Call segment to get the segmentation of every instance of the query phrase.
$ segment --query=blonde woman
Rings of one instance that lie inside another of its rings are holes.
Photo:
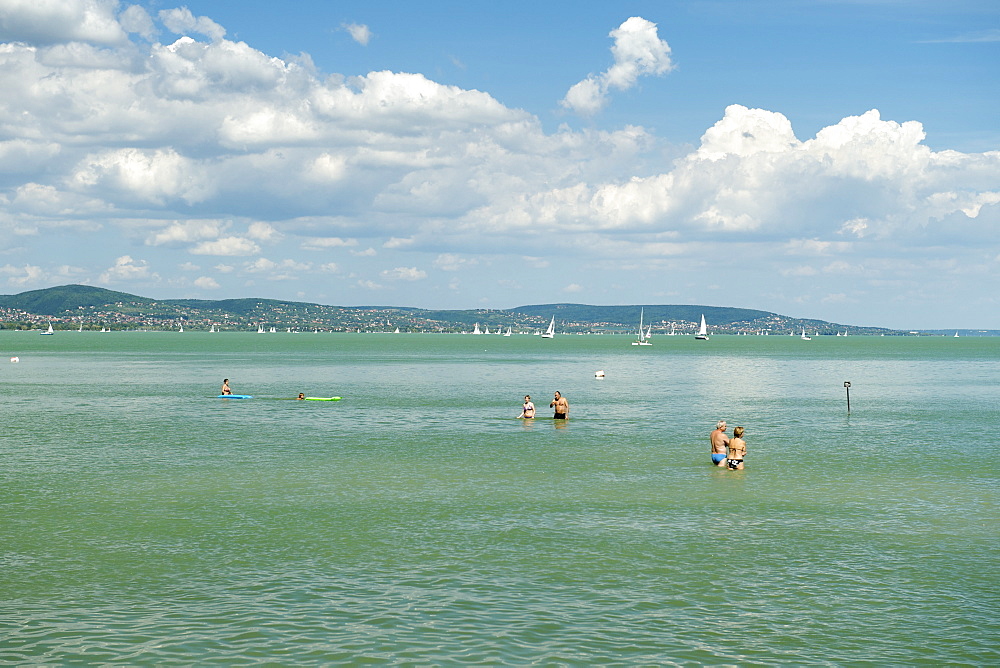
[[[744,460],[747,449],[745,440],[742,437],[744,433],[744,429],[742,426],[734,427],[733,436],[728,443],[728,452],[726,461],[727,467],[731,470],[742,470],[744,467]]]

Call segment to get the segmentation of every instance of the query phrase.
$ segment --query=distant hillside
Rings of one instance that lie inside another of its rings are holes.
[[[278,327],[298,330],[359,331],[389,331],[452,332],[471,331],[477,324],[494,332],[509,328],[526,332],[542,330],[554,315],[559,333],[630,333],[635,331],[642,310],[644,322],[653,327],[653,333],[691,333],[704,314],[712,333],[789,332],[807,328],[810,332],[831,334],[849,331],[854,334],[894,333],[888,329],[848,326],[811,319],[798,319],[755,309],[693,305],[628,305],[600,306],[565,303],[521,306],[511,309],[431,310],[408,307],[378,306],[347,307],[254,298],[215,300],[185,299],[158,300],[90,286],[69,285],[0,296],[0,327],[26,330],[52,321],[55,328],[167,329],[176,327],[237,330]]]
[[[639,305],[597,306],[577,304],[551,304],[515,307],[509,311],[547,318],[554,315],[557,320],[615,323],[636,326],[641,308],[644,313],[644,319],[648,324],[663,321],[681,321],[698,322],[703,314],[712,325],[724,325],[736,322],[747,322],[778,315],[770,312],[742,308],[687,305]]]
[[[16,309],[40,315],[54,316],[83,307],[96,307],[123,302],[142,302],[149,303],[153,300],[128,294],[95,287],[74,284],[25,292],[14,295],[0,295],[0,307]]]

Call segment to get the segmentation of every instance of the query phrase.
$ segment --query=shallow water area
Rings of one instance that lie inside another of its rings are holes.
[[[998,548],[998,487],[981,444],[1000,413],[1000,338],[797,337],[655,337],[652,347],[633,347],[625,336],[531,336],[78,332],[0,332],[5,422],[0,442],[0,564],[3,568],[0,661],[17,664],[115,663],[164,665],[385,663],[464,664],[759,664],[940,663],[978,665],[1000,663],[1000,579],[989,565]],[[719,418],[747,427],[747,470],[736,473],[709,466],[707,435]],[[553,421],[547,404],[556,389],[571,401],[570,420]],[[539,418],[516,420],[524,394],[532,394]],[[223,377],[249,400],[216,399]],[[340,402],[294,401],[299,394],[344,397]],[[843,381],[851,381],[849,415]]]

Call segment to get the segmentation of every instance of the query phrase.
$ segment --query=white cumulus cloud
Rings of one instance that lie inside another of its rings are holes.
[[[127,283],[141,280],[158,278],[157,274],[152,272],[146,260],[136,260],[128,255],[117,257],[114,265],[105,270],[99,277],[99,283],[104,284]]]
[[[363,46],[367,46],[373,35],[368,26],[363,24],[349,23],[342,24],[343,30],[346,30],[354,41]]]
[[[389,270],[383,270],[380,275],[384,278],[393,280],[414,281],[424,279],[428,276],[425,271],[412,267],[399,267]]]
[[[191,33],[201,34],[213,40],[220,40],[225,36],[226,32],[224,28],[209,18],[203,16],[195,17],[189,9],[184,7],[159,11],[159,18],[167,28],[176,34],[185,35]]]
[[[665,74],[674,68],[670,47],[666,41],[659,38],[656,24],[640,17],[631,17],[609,34],[615,41],[611,49],[615,62],[609,69],[597,75],[592,75],[572,86],[560,103],[563,107],[584,115],[591,115],[604,108],[610,89],[627,90],[634,87],[640,76]]]

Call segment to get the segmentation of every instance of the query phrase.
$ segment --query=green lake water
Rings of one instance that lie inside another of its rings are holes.
[[[515,336],[196,333],[0,332],[0,459],[0,664],[250,665],[411,664],[573,665],[1000,664],[1000,541],[995,431],[1000,422],[1000,338],[798,337],[655,337],[653,347],[632,347],[625,336]],[[746,428],[746,471],[732,472],[710,466],[707,437],[719,418]],[[557,389],[571,402],[571,419],[553,422],[548,403]],[[540,418],[516,420],[524,394],[533,395]],[[216,399],[223,378],[251,400]],[[340,402],[292,402],[297,393],[344,397]],[[844,380],[852,383],[848,415]]]

